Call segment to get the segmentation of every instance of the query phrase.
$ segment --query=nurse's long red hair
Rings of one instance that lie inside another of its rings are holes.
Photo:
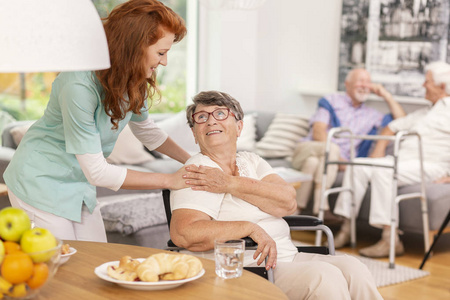
[[[147,95],[151,100],[155,94],[160,94],[156,84],[156,72],[152,74],[151,78],[146,78],[147,71],[144,63],[146,58],[145,53],[146,49],[162,38],[165,30],[175,34],[175,42],[182,40],[186,34],[186,27],[183,19],[169,8],[157,0],[131,0],[116,7],[104,21],[104,28],[108,42],[111,64],[111,69],[97,71],[96,74],[104,90],[103,101],[106,113],[111,117],[112,128],[117,130],[119,121],[123,119],[126,113],[130,111],[139,114]]]

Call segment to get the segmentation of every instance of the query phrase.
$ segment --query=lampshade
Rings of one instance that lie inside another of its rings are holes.
[[[99,70],[110,68],[110,63],[107,42],[101,20],[91,0],[1,0],[0,5],[0,72],[10,73],[15,72],[39,72],[62,71]]]

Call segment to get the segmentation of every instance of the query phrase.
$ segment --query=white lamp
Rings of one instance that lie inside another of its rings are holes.
[[[27,72],[36,72],[98,70],[110,68],[110,62],[107,41],[100,18],[91,0],[0,0],[0,72],[6,73]]]
[[[208,8],[214,9],[235,10],[252,10],[256,9],[264,4],[266,0],[200,0],[201,4]]]

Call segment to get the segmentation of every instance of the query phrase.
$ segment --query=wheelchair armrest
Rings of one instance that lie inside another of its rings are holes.
[[[171,239],[167,241],[167,246],[170,247],[179,247],[173,243]]]
[[[315,226],[322,225],[324,221],[314,216],[301,215],[297,215],[295,216],[286,216],[282,218],[287,222],[290,227],[293,226]]]
[[[256,247],[259,245],[249,237],[244,237],[246,238],[243,238],[245,242],[245,246],[246,248],[251,247]]]
[[[244,238],[243,238],[245,242],[245,247],[256,247],[257,245],[257,243],[253,241],[250,237],[246,237]],[[173,243],[171,239],[167,242],[168,247],[179,247]]]

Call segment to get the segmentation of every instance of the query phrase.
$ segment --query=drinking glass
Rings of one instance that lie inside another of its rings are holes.
[[[245,247],[245,241],[242,239],[235,240],[216,240],[214,249],[215,257],[215,271],[218,276],[225,279],[236,278],[242,276],[243,266],[243,262]]]

